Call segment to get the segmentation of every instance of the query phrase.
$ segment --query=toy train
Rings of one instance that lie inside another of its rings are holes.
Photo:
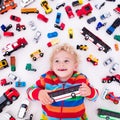
[[[62,89],[48,93],[51,98],[56,102],[68,99],[69,98],[75,98],[76,96],[80,96],[79,91],[79,87],[80,89],[81,84],[74,86],[68,88]]]

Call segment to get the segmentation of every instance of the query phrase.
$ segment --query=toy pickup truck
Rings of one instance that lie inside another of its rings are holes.
[[[25,38],[19,38],[17,41],[11,44],[12,43],[7,44],[6,47],[2,48],[2,50],[3,56],[10,56],[11,53],[22,47],[24,48],[28,43],[27,42]]]

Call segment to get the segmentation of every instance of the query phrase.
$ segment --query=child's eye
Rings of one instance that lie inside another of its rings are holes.
[[[68,60],[63,61],[66,63],[70,61]]]
[[[60,60],[55,60],[56,63],[60,62],[58,61]]]

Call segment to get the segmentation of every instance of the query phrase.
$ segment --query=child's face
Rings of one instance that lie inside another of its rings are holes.
[[[59,78],[60,80],[64,81],[68,80],[72,75],[74,70],[75,71],[76,70],[78,65],[75,60],[74,55],[73,55],[69,53],[64,51],[62,51],[58,52],[58,53],[54,55],[52,63],[52,69],[56,74]]]

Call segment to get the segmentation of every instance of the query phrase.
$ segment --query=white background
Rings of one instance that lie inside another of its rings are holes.
[[[107,35],[106,30],[114,21],[120,15],[112,10],[120,3],[120,0],[116,0],[116,2],[106,2],[105,6],[99,10],[95,8],[96,4],[104,2],[103,0],[91,0],[90,2],[93,8],[92,13],[88,16],[84,16],[83,18],[79,19],[74,11],[89,2],[86,0],[84,0],[84,4],[76,7],[72,7],[73,12],[76,17],[69,19],[66,13],[64,8],[62,7],[58,10],[56,10],[56,4],[62,2],[61,0],[50,0],[48,1],[53,10],[53,12],[47,15],[45,13],[43,9],[40,4],[40,0],[34,0],[36,1],[27,7],[35,7],[43,14],[49,19],[48,23],[44,23],[44,22],[37,19],[37,14],[20,14],[21,7],[18,0],[15,0],[18,6],[15,10],[10,10],[6,13],[0,16],[0,25],[4,24],[7,25],[12,23],[13,27],[10,31],[14,32],[14,37],[4,37],[1,29],[0,32],[0,49],[6,45],[6,44],[11,43],[17,40],[18,38],[23,37],[28,41],[28,45],[24,48],[22,48],[12,53],[16,58],[16,71],[12,73],[21,78],[22,81],[26,81],[27,86],[23,88],[16,88],[20,93],[19,99],[15,101],[11,106],[7,106],[3,109],[3,113],[8,112],[10,113],[18,120],[17,115],[20,106],[23,100],[27,97],[26,93],[26,89],[30,86],[35,83],[35,81],[39,79],[40,75],[49,70],[49,57],[50,53],[54,46],[49,48],[46,43],[52,39],[47,38],[47,33],[58,31],[58,38],[61,42],[58,44],[65,43],[69,43],[75,47],[80,44],[87,45],[89,49],[87,51],[83,51],[77,50],[80,56],[81,62],[79,67],[79,71],[83,73],[88,77],[91,84],[99,90],[99,96],[96,102],[92,102],[85,99],[86,110],[88,115],[89,120],[98,120],[102,119],[97,116],[97,108],[104,108],[115,111],[120,111],[120,104],[116,105],[110,101],[104,100],[101,98],[101,94],[105,86],[115,93],[116,96],[120,96],[120,88],[118,83],[114,82],[110,84],[105,83],[101,83],[101,79],[106,76],[110,75],[109,70],[114,62],[120,63],[120,51],[115,51],[114,44],[116,43],[120,44],[119,42],[113,39],[114,35],[120,35],[120,27],[118,27],[112,35]],[[89,41],[85,41],[83,36],[79,33],[84,26],[94,33],[94,34],[98,36],[112,48],[112,51],[108,53],[101,52],[97,50],[97,48],[94,44]],[[29,118],[29,114],[32,113],[34,114],[33,120],[39,120],[41,113],[41,106],[40,102],[36,101],[30,101],[30,105],[27,113],[25,118]],[[15,30],[16,22],[10,20],[10,15],[14,15],[19,16],[21,20],[20,24],[25,24],[27,29],[19,32]],[[61,18],[61,22],[65,23],[65,29],[62,31],[54,27],[57,12],[61,12],[62,16]],[[37,49],[41,49],[42,52],[44,52],[44,57],[39,59],[33,62],[29,55]],[[99,59],[98,66],[94,66],[90,63],[85,60],[90,55],[88,54],[92,54]],[[9,81],[8,74],[11,73],[10,67],[0,70],[0,79],[5,78]],[[34,35],[37,30],[41,31],[41,36],[37,45],[33,39]],[[103,61],[112,56],[114,60],[113,63],[108,66],[103,66]],[[25,70],[26,63],[31,63],[33,67],[37,69],[37,72],[29,71]],[[30,20],[34,20],[37,27],[36,31],[31,30],[28,24]],[[4,86],[0,86],[0,95],[2,95],[7,89],[11,87],[15,87],[14,83],[13,85]],[[111,17],[104,20],[100,20],[100,15],[107,12],[111,12]],[[101,28],[97,32],[95,28],[98,22],[102,21],[102,23],[107,22],[107,25]],[[68,28],[72,28],[74,33],[74,38],[69,40],[68,32]],[[94,16],[97,18],[96,22],[89,24],[87,23],[87,19]],[[73,0],[65,0],[66,5],[72,6]],[[6,57],[6,58],[10,66],[10,57]],[[113,75],[119,73],[120,69],[118,69]],[[2,55],[0,51],[1,59]],[[0,114],[2,117],[2,112]]]

